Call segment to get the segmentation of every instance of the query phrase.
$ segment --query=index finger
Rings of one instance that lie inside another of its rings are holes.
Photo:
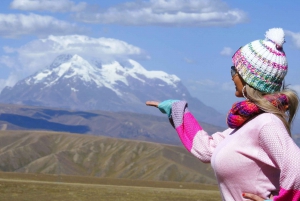
[[[159,103],[158,101],[146,101],[146,105],[149,106],[151,106],[158,107]]]

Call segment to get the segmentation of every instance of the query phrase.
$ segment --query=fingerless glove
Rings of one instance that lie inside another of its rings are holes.
[[[175,101],[176,102],[180,100],[175,100],[169,99],[171,100],[166,100],[162,102],[158,105],[159,110],[163,113],[167,114],[170,119],[171,116],[172,109],[172,105]]]

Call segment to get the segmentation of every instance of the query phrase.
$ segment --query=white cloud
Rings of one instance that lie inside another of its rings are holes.
[[[0,79],[0,93],[6,86],[10,86],[11,87],[15,85],[15,84],[18,80],[18,77],[15,73],[10,75],[9,76],[7,79]]]
[[[7,85],[6,84],[6,80],[2,79],[0,79],[0,93],[2,91],[5,86],[9,86]]]
[[[229,47],[224,47],[222,51],[220,53],[221,55],[226,56],[232,56],[233,52],[233,50]]]
[[[11,68],[15,68],[17,67],[16,64],[15,58],[9,57],[11,56],[4,55],[0,57],[0,63],[4,64],[5,66]]]
[[[138,26],[145,25],[174,26],[197,26],[201,27],[208,26],[231,26],[236,24],[245,22],[247,19],[245,12],[235,9],[231,9],[221,0],[167,0],[152,0],[148,1],[139,1],[129,2],[113,7],[108,8],[108,9],[95,12],[85,12],[77,13],[75,16],[77,20],[89,23],[115,24],[128,25],[134,25]]]
[[[143,51],[137,47],[120,40],[109,38],[103,38],[105,37],[97,38],[92,38],[87,36],[81,35],[77,35],[55,36],[51,35],[44,39],[39,39],[31,42],[18,49],[18,53],[23,56],[29,58],[33,59],[38,56],[46,56],[53,55],[55,56],[63,54],[78,54],[87,57],[97,58],[103,61],[113,60],[122,58],[134,55],[142,55]]]
[[[120,40],[109,38],[93,38],[82,35],[77,35],[55,36],[51,35],[44,39],[38,39],[30,42],[19,48],[4,47],[7,51],[7,55],[2,55],[0,58],[0,63],[14,70],[12,76],[18,77],[18,79],[11,79],[10,83],[24,77],[32,74],[39,70],[46,68],[58,55],[65,54],[77,54],[87,59],[95,59],[100,62],[105,63],[117,60],[122,61],[129,58],[139,57],[144,58],[148,58],[144,51],[140,48]]]
[[[44,16],[33,14],[32,13],[27,15],[21,14],[0,14],[0,36],[7,37],[11,38],[16,37],[23,35],[31,35],[46,36],[50,34],[55,35],[60,35],[74,33],[82,33],[84,30],[78,27],[74,24],[69,23],[64,21],[58,20],[50,16]]]
[[[85,2],[81,2],[77,4],[76,5],[73,1],[67,0],[15,0],[11,3],[10,7],[14,9],[29,11],[36,11],[34,10],[41,11],[60,12],[76,12],[81,11],[85,9],[87,5]]]
[[[296,33],[291,31],[285,30],[285,33],[286,35],[291,37],[292,39],[292,40],[297,48],[300,48],[300,33]]]

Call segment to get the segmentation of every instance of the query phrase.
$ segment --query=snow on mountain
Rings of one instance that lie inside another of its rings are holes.
[[[135,61],[130,59],[124,63],[116,61],[110,63],[102,64],[96,60],[87,60],[77,54],[72,55],[61,55],[56,58],[48,68],[32,75],[20,81],[13,87],[7,87],[3,89],[0,95],[0,102],[7,103],[52,107],[73,109],[76,110],[97,110],[120,111],[127,111],[141,113],[159,114],[155,109],[145,106],[145,101],[150,100],[162,101],[168,99],[176,99],[188,101],[190,110],[192,108],[194,114],[199,120],[217,125],[224,125],[224,115],[222,115],[212,108],[205,105],[199,100],[191,96],[189,92],[176,75],[171,75],[161,71],[148,71],[142,65]]]
[[[141,75],[149,79],[159,79],[163,81],[167,85],[175,87],[180,80],[177,76],[168,74],[162,71],[148,71],[144,68],[137,62],[133,60],[127,60],[132,67],[126,67],[122,66],[119,62],[115,61],[109,64],[104,64],[101,69],[95,65],[90,63],[78,55],[63,55],[57,58],[49,68],[43,71],[38,73],[32,77],[25,79],[25,83],[29,85],[40,83],[42,83],[46,86],[43,87],[50,87],[58,83],[60,79],[71,79],[75,77],[79,78],[86,84],[91,83],[95,83],[97,87],[105,87],[110,89],[116,93],[117,95],[122,96],[122,92],[117,88],[118,82],[121,82],[128,86],[129,84],[127,78],[131,77],[136,79],[145,84],[146,80],[141,77]],[[160,84],[159,86],[165,86]]]

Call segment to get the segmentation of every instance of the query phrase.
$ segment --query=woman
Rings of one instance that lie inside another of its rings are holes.
[[[191,153],[204,162],[211,163],[216,175],[223,200],[229,201],[248,200],[254,200],[261,201],[265,200],[284,201],[300,201],[300,150],[291,137],[290,127],[298,106],[298,98],[296,93],[283,87],[283,80],[287,72],[287,65],[286,56],[282,48],[284,42],[284,31],[280,28],[274,28],[266,32],[266,39],[254,41],[242,47],[233,55],[232,60],[234,65],[231,69],[232,79],[236,87],[235,96],[240,97],[245,97],[245,100],[234,104],[228,114],[227,119],[228,129],[222,132],[218,132],[210,136],[204,131],[190,112],[185,101],[169,100],[163,102],[147,101],[146,105],[158,107],[163,113],[167,113],[183,144]]]

